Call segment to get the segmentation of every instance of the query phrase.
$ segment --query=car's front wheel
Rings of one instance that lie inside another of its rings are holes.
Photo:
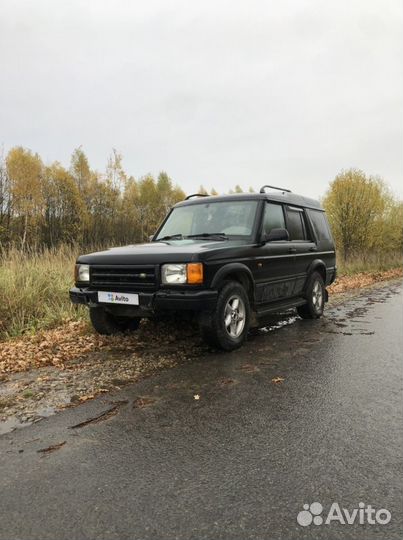
[[[213,312],[202,314],[200,326],[202,335],[205,341],[211,345],[218,348],[229,351],[239,348],[246,339],[250,323],[250,305],[248,296],[243,286],[239,283],[235,281],[229,281],[223,286],[219,292],[216,306]]]
[[[111,335],[123,332],[128,330],[133,331],[138,329],[141,320],[140,318],[118,317],[113,315],[100,306],[92,307],[89,310],[90,319],[93,326],[97,333],[105,335]]]

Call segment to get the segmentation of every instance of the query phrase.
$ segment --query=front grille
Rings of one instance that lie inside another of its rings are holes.
[[[92,288],[101,289],[107,289],[115,291],[126,290],[133,290],[133,292],[151,290],[155,290],[157,283],[157,267],[153,265],[144,265],[140,266],[134,265],[119,265],[109,266],[97,265],[90,267],[90,284]]]

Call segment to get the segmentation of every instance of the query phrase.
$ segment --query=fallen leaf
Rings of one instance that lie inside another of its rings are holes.
[[[200,400],[200,395],[199,394],[195,394],[194,396],[194,400]]]
[[[271,382],[275,384],[281,384],[285,379],[282,377],[276,377],[272,379]]]

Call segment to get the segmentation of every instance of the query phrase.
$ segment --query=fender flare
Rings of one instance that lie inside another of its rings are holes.
[[[241,273],[245,275],[248,280],[250,284],[252,299],[256,298],[255,297],[255,281],[252,273],[249,267],[244,264],[240,263],[228,263],[217,271],[211,283],[211,288],[218,289],[224,281],[226,276],[236,273]]]
[[[326,287],[326,283],[327,271],[326,266],[323,260],[321,259],[316,259],[312,261],[307,270],[307,277],[306,281],[304,285],[304,292],[305,290],[306,284],[310,276],[315,270],[319,269],[323,270],[324,276],[324,282]]]

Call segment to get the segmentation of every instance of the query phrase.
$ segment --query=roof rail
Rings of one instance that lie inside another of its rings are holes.
[[[202,194],[196,193],[194,194],[189,195],[183,200],[187,200],[194,197],[205,197],[209,195],[207,194]]]
[[[291,193],[291,190],[274,186],[269,185],[265,185],[261,187],[260,192],[261,193],[265,193],[265,188],[268,188],[278,190],[285,192]]]

